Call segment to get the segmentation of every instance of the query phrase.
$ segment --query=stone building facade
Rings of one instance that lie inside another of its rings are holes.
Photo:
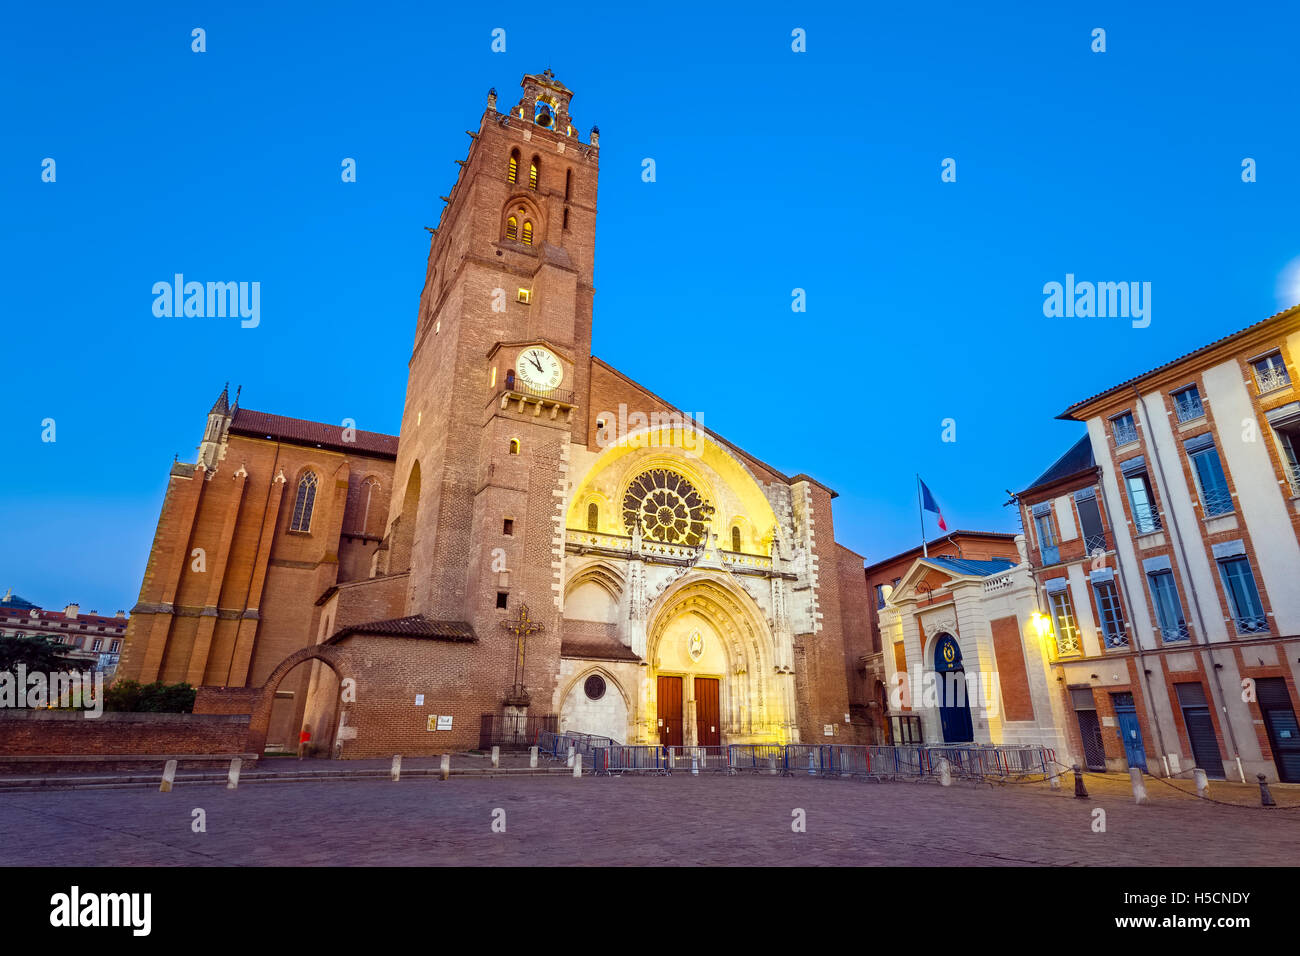
[[[846,635],[865,628],[862,559],[834,542],[833,491],[808,476],[782,474],[591,354],[599,134],[581,141],[569,111],[572,92],[549,72],[523,77],[520,101],[500,111],[493,90],[432,239],[416,326],[399,439],[373,434],[346,444],[338,428],[216,406],[196,464],[175,466],[124,660],[127,673],[202,683],[196,711],[253,714],[271,746],[310,726],[318,746],[343,755],[434,753],[476,745],[483,720],[553,719],[559,727],[634,743],[697,744],[815,739],[862,743],[849,710]],[[295,531],[300,485],[309,471],[319,487],[315,532]],[[207,548],[207,576],[187,569],[194,547]]]
[[[1300,347],[1300,308],[1292,308],[1075,404],[1059,417],[1086,424],[1087,435],[1019,498],[1033,564],[1051,624],[1049,646],[1068,718],[1065,725],[1080,762],[1101,770],[1139,766],[1155,774],[1179,774],[1197,766],[1213,778],[1300,780],[1300,733],[1296,720],[1300,631],[1300,405],[1294,384]]]

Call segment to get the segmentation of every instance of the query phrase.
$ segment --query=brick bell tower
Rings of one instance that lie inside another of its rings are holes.
[[[385,554],[376,567],[393,575],[408,570],[406,613],[469,623],[478,639],[471,681],[483,691],[485,709],[494,702],[512,713],[540,713],[558,673],[564,520],[570,440],[585,441],[586,427],[578,412],[588,389],[598,162],[598,129],[583,144],[570,114],[571,92],[548,71],[523,77],[518,104],[500,112],[493,89],[472,141],[432,238],[409,372]],[[525,637],[525,671],[518,673],[518,640],[506,625],[518,621],[523,605],[540,629]]]

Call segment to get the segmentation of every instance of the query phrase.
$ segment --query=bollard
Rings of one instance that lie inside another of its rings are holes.
[[[1195,768],[1193,772],[1198,797],[1204,798],[1208,798],[1208,778],[1206,773],[1203,769]]]
[[[776,755],[769,755],[768,762],[768,773],[772,775],[777,775]]]
[[[938,773],[940,785],[944,787],[951,786],[952,781],[950,764],[946,757],[940,757],[938,763]]]
[[[391,778],[393,782],[399,782],[400,778],[401,766],[402,759],[400,755],[394,755],[392,759],[391,770]]]
[[[697,751],[692,751],[691,760],[691,771],[692,775],[699,775],[698,756]]]
[[[676,756],[677,756],[675,748],[669,747],[667,750],[668,768],[670,771],[676,769]]]
[[[450,772],[450,754],[444,754],[441,756],[440,769],[440,780],[448,780]]]
[[[1267,785],[1265,774],[1257,774],[1257,778],[1259,783],[1261,798],[1261,805],[1267,807],[1276,805]]]
[[[573,759],[573,771],[572,776],[575,778],[580,778],[582,774],[582,754],[576,754]]]
[[[1075,797],[1081,799],[1088,799],[1089,795],[1085,787],[1081,769],[1077,763],[1072,766],[1075,779]]]
[[[499,746],[493,745],[491,753],[492,768],[499,768],[500,752]]]
[[[242,758],[237,757],[232,759],[228,772],[227,790],[234,790],[238,788],[239,779],[242,766]]]
[[[567,753],[567,764],[570,768],[574,766],[575,756],[575,749],[573,745],[569,745]]]
[[[159,792],[171,792],[175,777],[178,762],[174,759],[166,761],[163,776],[160,785]]]
[[[538,764],[538,747],[534,745],[535,746],[530,747],[529,754],[529,767],[533,769],[537,768]]]
[[[1135,803],[1140,806],[1148,804],[1148,797],[1141,769],[1137,768],[1130,768],[1129,772]]]
[[[1060,774],[1052,773],[1048,779],[1050,789],[1054,791],[1058,791],[1061,789]]]
[[[814,755],[811,749],[808,755],[808,775],[815,775],[816,771],[814,765]]]

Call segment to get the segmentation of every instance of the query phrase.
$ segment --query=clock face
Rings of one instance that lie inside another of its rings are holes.
[[[533,346],[524,350],[519,354],[516,364],[517,376],[522,383],[532,389],[542,392],[548,392],[558,387],[563,379],[563,369],[559,357],[542,346]]]

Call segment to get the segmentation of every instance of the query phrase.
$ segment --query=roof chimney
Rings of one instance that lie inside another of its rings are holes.
[[[65,616],[71,619],[75,619],[78,615],[79,611],[79,604],[74,602],[67,605],[64,610]]]

